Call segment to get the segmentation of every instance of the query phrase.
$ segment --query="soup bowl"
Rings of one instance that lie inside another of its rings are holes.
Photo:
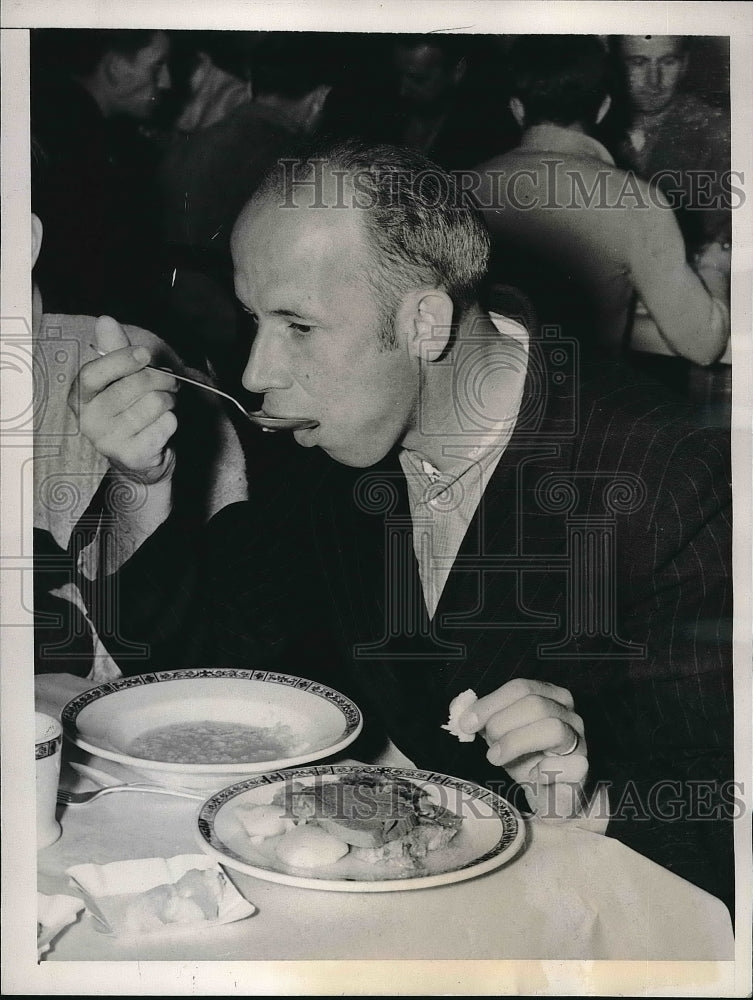
[[[337,754],[355,740],[363,727],[362,713],[350,699],[329,687],[310,680],[276,672],[256,670],[197,668],[144,674],[108,682],[77,695],[63,708],[62,719],[65,735],[72,743],[95,757],[122,765],[142,778],[168,786],[212,791],[249,775],[307,763]]]

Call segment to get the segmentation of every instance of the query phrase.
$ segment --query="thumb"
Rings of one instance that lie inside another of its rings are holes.
[[[123,326],[110,316],[100,316],[95,322],[95,343],[97,348],[103,352],[107,353],[130,346],[130,342]]]

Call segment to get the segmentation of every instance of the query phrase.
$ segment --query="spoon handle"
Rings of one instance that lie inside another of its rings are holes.
[[[168,367],[157,366],[149,364],[144,366],[144,368],[165,373],[170,375],[175,379],[216,394],[224,398],[236,406],[244,416],[248,418],[249,414],[239,401],[229,394],[213,386],[183,375],[178,374]],[[101,357],[105,357],[107,353],[98,349],[90,343],[90,347]]]
[[[183,375],[177,374],[170,368],[151,365],[146,365],[145,368],[166,373],[170,375],[175,379],[214,393],[222,397],[236,406],[243,415],[248,418],[249,414],[238,400],[229,394],[215,387]]]

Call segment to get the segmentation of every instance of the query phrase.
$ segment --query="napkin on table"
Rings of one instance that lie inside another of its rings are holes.
[[[99,932],[128,937],[157,933],[173,934],[181,931],[216,926],[242,919],[256,912],[256,907],[242,897],[229,880],[220,866],[204,854],[158,858],[135,859],[102,865],[84,864],[69,868],[66,873],[81,891]]]
[[[76,920],[78,914],[84,907],[82,900],[77,897],[65,895],[47,895],[37,892],[37,942],[39,959],[49,951],[53,940],[63,929]]]

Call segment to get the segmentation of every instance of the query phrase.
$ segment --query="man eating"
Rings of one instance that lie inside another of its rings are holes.
[[[731,693],[724,625],[730,611],[728,442],[721,433],[700,429],[652,383],[634,381],[615,364],[580,365],[575,342],[550,333],[540,336],[481,304],[489,247],[483,224],[450,176],[414,152],[344,143],[274,167],[236,221],[231,241],[237,295],[256,327],[243,385],[262,396],[268,415],[309,418],[318,425],[293,432],[300,450],[250,474],[249,501],[228,505],[190,538],[165,499],[161,526],[119,574],[120,629],[165,644],[171,633],[150,634],[149,616],[135,613],[128,597],[191,609],[173,618],[173,629],[202,632],[202,665],[275,665],[304,676],[301,661],[290,657],[290,636],[325,631],[340,660],[309,658],[305,669],[353,693],[366,714],[413,763],[514,792],[511,781],[525,789],[529,807],[542,818],[585,820],[607,793],[610,834],[729,900],[729,836],[721,786],[731,775]],[[138,377],[144,365],[123,338],[106,356],[83,367],[79,382],[81,428],[118,469],[158,483],[174,475],[164,404]],[[712,789],[713,822],[696,822],[685,799],[700,781]],[[460,742],[445,728],[450,702],[470,689],[479,697],[459,719]],[[125,403],[139,434],[113,434],[109,422]],[[153,414],[153,429],[145,434],[143,414]]]

